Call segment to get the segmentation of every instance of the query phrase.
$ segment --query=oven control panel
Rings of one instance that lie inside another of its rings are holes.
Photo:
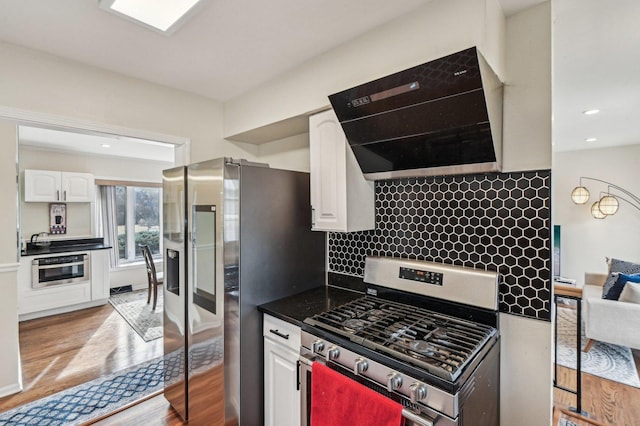
[[[421,270],[412,268],[400,267],[399,278],[409,280],[416,281],[428,284],[442,286],[443,284],[443,274],[441,273],[433,272],[425,270]]]

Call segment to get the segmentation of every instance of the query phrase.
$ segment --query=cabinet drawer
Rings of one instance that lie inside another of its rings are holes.
[[[300,339],[301,332],[299,327],[295,325],[271,316],[264,314],[263,317],[263,334],[265,338],[268,338],[297,352],[299,351],[300,343]]]

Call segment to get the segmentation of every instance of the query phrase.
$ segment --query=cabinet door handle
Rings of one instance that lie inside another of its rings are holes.
[[[60,201],[60,192],[58,189],[56,192],[56,200]]]
[[[286,335],[280,332],[276,329],[270,329],[269,331],[274,334],[280,337],[288,340],[289,338],[289,334],[286,334]]]
[[[300,377],[300,368],[301,368],[299,359],[296,362],[296,390],[299,391],[300,389],[301,382]]]
[[[315,226],[315,210],[312,206],[311,211],[311,223],[312,227]]]
[[[67,199],[67,192],[65,189],[63,193],[64,201],[68,200]]]

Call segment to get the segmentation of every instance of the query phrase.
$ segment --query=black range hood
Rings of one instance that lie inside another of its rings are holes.
[[[417,176],[474,173],[500,171],[502,150],[502,84],[475,47],[450,55],[329,96],[330,101],[365,177],[371,180]]]

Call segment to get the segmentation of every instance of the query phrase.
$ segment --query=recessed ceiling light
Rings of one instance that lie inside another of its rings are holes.
[[[586,138],[585,141],[588,142],[593,142],[597,141],[597,138],[593,138],[594,137],[590,138]]]
[[[180,25],[190,16],[195,12],[195,5],[201,2],[200,0],[99,0],[99,4],[100,8],[116,14],[152,29],[166,34],[170,34],[177,30]]]
[[[590,109],[592,110],[587,110],[583,111],[583,114],[586,115],[593,115],[598,113],[601,111],[598,109]]]
[[[100,145],[102,146],[101,147],[105,148],[109,148],[112,146],[109,144],[104,143]]]

